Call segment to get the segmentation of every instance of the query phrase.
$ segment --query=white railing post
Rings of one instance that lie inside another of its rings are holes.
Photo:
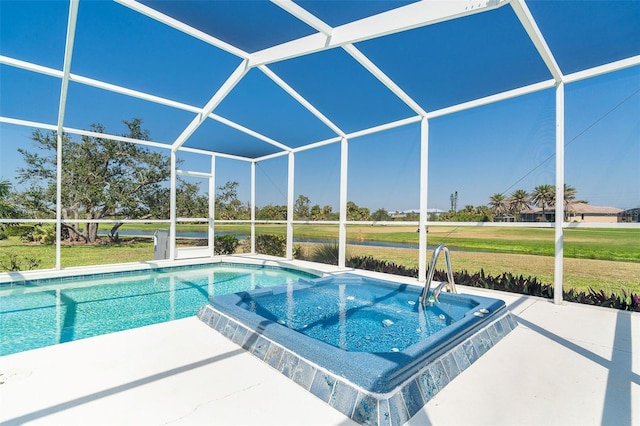
[[[169,257],[172,261],[176,259],[176,232],[177,228],[176,199],[176,193],[177,173],[176,166],[177,162],[176,155],[176,151],[172,148],[170,158],[171,166],[170,189],[170,223],[169,246]]]
[[[252,254],[256,253],[255,241],[256,231],[255,220],[255,216],[256,208],[255,210],[256,190],[256,163],[254,160],[251,164],[251,193],[250,197],[251,209],[250,242],[250,250]]]
[[[215,190],[216,186],[215,177],[215,170],[216,156],[211,154],[211,164],[208,190],[209,192],[209,203],[208,208],[209,212],[208,217],[208,237],[209,251],[212,258],[215,254]]]
[[[294,190],[295,160],[295,156],[293,152],[290,152],[288,156],[288,181],[287,204],[287,222],[286,245],[286,258],[290,260],[293,258],[293,237],[294,203]]]
[[[565,115],[564,112],[565,107],[564,98],[564,83],[560,82],[556,89],[556,156],[555,219],[555,247],[554,270],[554,303],[558,304],[562,303],[563,297],[563,247],[564,241],[563,237],[564,213],[564,124]]]
[[[420,149],[420,200],[419,233],[419,251],[418,274],[418,280],[423,283],[426,279],[427,271],[427,228],[426,224],[427,220],[428,190],[428,153],[429,125],[428,120],[425,116],[421,122]]]
[[[338,267],[345,267],[346,263],[346,251],[347,229],[346,223],[347,221],[347,193],[348,171],[348,141],[346,138],[342,138],[341,143],[340,177],[340,195],[339,218],[339,252]]]

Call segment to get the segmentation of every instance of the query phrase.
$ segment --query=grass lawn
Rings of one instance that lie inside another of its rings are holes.
[[[474,272],[484,269],[487,274],[497,275],[507,271],[517,275],[534,276],[544,283],[553,283],[554,229],[430,226],[428,237],[429,246],[445,243],[451,248],[453,269]],[[565,229],[564,287],[586,291],[589,287],[617,292],[623,289],[640,293],[640,230],[636,229]],[[136,237],[122,244],[86,246],[82,245],[63,245],[61,252],[62,267],[146,261],[153,259],[153,244],[151,238]],[[415,227],[397,226],[348,226],[348,239],[352,241],[377,241],[395,243],[418,244],[418,234]],[[39,269],[53,268],[55,264],[55,247],[21,243],[16,236],[0,242],[0,271],[6,270],[9,253],[14,253],[20,258],[36,258],[40,260]],[[350,245],[348,254],[352,256],[370,256],[407,266],[418,266],[417,249]],[[295,225],[294,238],[305,240],[337,241],[338,229],[337,225]],[[257,234],[286,234],[285,225],[256,225]],[[216,232],[234,232],[248,234],[248,225],[216,224]],[[181,224],[178,232],[201,231],[206,227],[196,224]],[[156,230],[157,224],[131,226],[127,223],[126,229]],[[311,251],[314,243],[302,243],[304,251]],[[189,240],[179,241],[179,246],[189,245]]]

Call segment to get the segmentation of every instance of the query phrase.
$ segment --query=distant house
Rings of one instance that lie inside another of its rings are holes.
[[[508,214],[502,214],[494,217],[494,222],[514,222],[516,221],[516,217],[514,215]]]
[[[624,211],[620,208],[603,206],[596,206],[585,203],[570,203],[565,210],[565,221],[569,222],[590,223],[615,223],[619,221],[619,215]],[[555,221],[555,210],[553,207],[546,209],[544,216],[541,208],[530,208],[521,214],[522,221],[529,222],[551,222]]]
[[[625,210],[618,214],[618,222],[628,223],[629,222],[640,222],[640,208],[635,208],[631,209]]]
[[[401,219],[405,218],[409,215],[419,215],[420,211],[419,209],[410,209],[412,210],[398,211],[389,212],[392,219]],[[432,208],[428,208],[426,213],[430,216],[437,217],[446,212],[440,209]]]

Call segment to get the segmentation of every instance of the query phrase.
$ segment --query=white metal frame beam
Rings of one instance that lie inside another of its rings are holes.
[[[346,134],[336,125],[302,96],[281,78],[266,66],[261,64],[258,68],[273,81],[277,84],[291,96],[321,121],[337,134],[343,138]]]
[[[190,26],[180,21],[166,15],[154,9],[136,1],[130,0],[113,0],[116,2],[146,16],[184,33],[204,42],[228,52],[243,59],[247,59],[250,55],[246,52]]]
[[[57,123],[56,142],[57,161],[56,180],[56,256],[55,269],[61,269],[61,246],[62,224],[62,175],[63,153],[63,130],[69,79],[75,36],[78,8],[78,0],[70,0],[63,67]]]
[[[353,45],[350,44],[343,46],[343,49],[351,55],[355,59],[366,69],[381,82],[417,114],[423,117],[427,115],[427,112],[404,91],[375,64]]]
[[[272,0],[272,2],[308,25],[327,36],[330,36],[333,28],[302,7],[290,0]]]
[[[524,0],[512,0],[510,3],[515,13],[532,42],[538,51],[542,59],[555,80],[558,84],[563,81],[563,75],[558,65],[537,24]]]
[[[248,71],[247,62],[245,59],[233,72],[216,92],[202,109],[201,111],[192,121],[178,137],[172,146],[173,152],[183,145],[186,141],[208,117],[213,111],[228,94],[240,81]]]
[[[276,62],[349,44],[437,23],[497,8],[506,4],[507,0],[461,0],[457,1],[423,0],[366,18],[339,26],[332,29],[329,35],[321,32],[259,51],[252,54],[248,66],[256,66]]]

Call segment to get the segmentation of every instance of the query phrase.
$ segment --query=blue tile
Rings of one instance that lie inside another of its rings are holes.
[[[426,404],[432,397],[438,393],[440,389],[437,386],[436,381],[432,378],[427,368],[417,379],[421,389],[423,398]]]
[[[241,346],[248,332],[248,331],[244,326],[240,325],[238,325],[236,330],[232,338],[232,341],[237,344]]]
[[[425,402],[423,398],[421,390],[418,384],[417,380],[412,380],[401,389],[401,392],[396,393],[396,395],[401,394],[408,414],[410,418],[417,412],[424,406]]]
[[[252,331],[248,331],[247,335],[246,335],[243,343],[241,344],[242,348],[249,352],[252,352],[252,347],[257,341],[260,336],[260,335]]]
[[[352,415],[358,396],[358,392],[356,389],[340,380],[338,380],[335,385],[329,401],[330,405],[347,416],[348,418]]]
[[[258,359],[264,360],[266,354],[269,349],[270,342],[262,337],[263,336],[258,336],[257,340],[254,343],[251,348],[251,353],[255,355]]]
[[[442,364],[450,380],[452,380],[460,374],[460,370],[458,366],[452,353],[450,352],[441,357]]]
[[[355,421],[362,425],[377,426],[378,424],[378,400],[372,396],[360,392],[351,418]]]
[[[288,378],[292,378],[296,367],[298,363],[299,357],[291,352],[285,350],[282,357],[279,368],[278,368],[282,373],[284,375]]]
[[[317,396],[323,401],[328,402],[332,394],[336,381],[335,377],[327,373],[321,371],[317,371],[314,378],[313,382],[310,388],[310,392]]]
[[[496,333],[502,338],[508,334],[511,330],[507,328],[504,327],[502,322],[501,320],[499,321],[495,321],[493,324],[496,330]]]
[[[271,343],[270,347],[265,356],[264,361],[274,368],[278,369],[284,350],[278,345]]]
[[[293,371],[292,375],[292,379],[298,384],[306,390],[309,390],[316,372],[316,368],[311,365],[303,359],[299,359],[299,360]]]
[[[470,340],[465,341],[462,345],[463,350],[470,364],[473,364],[479,357],[479,355],[476,350],[473,344],[473,342],[470,338]]]
[[[440,360],[436,360],[436,361],[430,364],[427,370],[428,373],[433,382],[433,389],[437,389],[432,395],[434,395],[445,387],[449,383],[449,379],[442,363]]]
[[[215,329],[221,333],[222,333],[226,326],[228,321],[228,318],[221,316],[218,322],[216,323],[215,328]]]
[[[389,415],[390,413],[389,423],[393,426],[400,426],[406,423],[410,418],[409,412],[407,411],[407,407],[401,392],[397,392],[385,402],[389,405]],[[383,423],[384,417],[379,414],[379,419],[380,423]],[[420,390],[420,385],[419,387],[416,378],[415,382],[419,392]],[[380,407],[378,411],[383,411]],[[379,402],[382,404],[382,401]]]
[[[479,356],[483,355],[491,348],[492,344],[491,340],[486,330],[482,330],[472,337],[472,341],[475,348]]]
[[[387,398],[382,400],[378,400],[378,426],[391,426],[395,423],[393,423],[394,412],[394,408],[391,403]]]
[[[236,322],[232,320],[228,320],[227,324],[225,326],[221,331],[222,334],[229,339],[231,339],[236,330],[238,326]]]
[[[215,313],[210,317],[208,325],[212,328],[217,330],[217,325],[221,318],[221,317],[219,314]]]
[[[512,327],[508,319],[508,315],[500,319],[499,321],[504,331],[505,329],[505,334],[508,334],[511,330],[512,332]]]
[[[199,311],[197,315],[198,318],[203,322],[208,325],[210,319],[212,315],[212,311],[205,305]]]
[[[471,364],[464,349],[463,345],[459,345],[451,351],[461,372],[468,368]],[[474,347],[471,345],[472,349]]]
[[[504,336],[505,334],[499,321],[490,325],[487,329],[489,335],[494,345],[498,343]]]

